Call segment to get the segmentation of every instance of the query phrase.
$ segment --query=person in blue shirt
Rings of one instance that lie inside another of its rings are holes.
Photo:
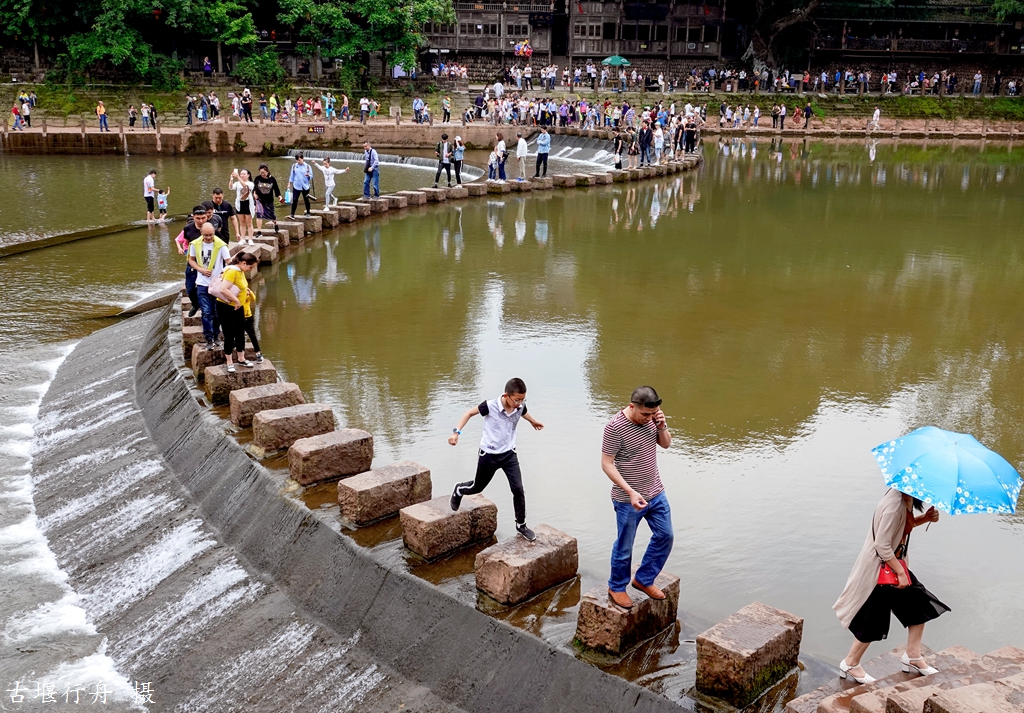
[[[422,123],[422,112],[424,105],[423,100],[417,96],[413,99],[412,106],[414,114],[414,120],[416,124]]]
[[[291,218],[295,217],[299,196],[303,196],[305,207],[305,215],[309,216],[311,208],[309,194],[312,182],[312,171],[310,166],[305,163],[304,156],[301,152],[296,155],[296,161],[292,167],[287,188],[292,190]]]
[[[367,140],[364,144],[364,174],[363,199],[370,199],[370,187],[372,181],[375,197],[380,197],[379,188],[379,156]]]
[[[455,172],[457,185],[462,186],[461,173],[464,159],[464,155],[466,148],[461,136],[456,136],[455,139],[453,154],[453,164]]]
[[[546,176],[548,158],[550,151],[551,139],[546,126],[541,126],[541,132],[537,138],[537,153],[535,165],[535,177]],[[543,167],[543,173],[541,173]]]

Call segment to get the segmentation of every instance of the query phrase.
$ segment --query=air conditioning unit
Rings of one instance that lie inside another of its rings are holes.
[[[686,45],[687,50],[695,50],[696,48],[696,43],[691,42]]]

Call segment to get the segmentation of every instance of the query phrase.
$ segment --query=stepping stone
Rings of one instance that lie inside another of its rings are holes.
[[[204,383],[206,367],[220,365],[226,363],[223,347],[219,346],[211,350],[206,349],[204,344],[200,343],[193,346],[190,361],[194,377],[198,385]],[[245,347],[246,359],[251,361],[255,356],[255,351],[251,343],[246,338]]]
[[[596,184],[593,174],[578,173],[572,175],[576,178],[575,186],[588,187]]]
[[[666,176],[668,172],[667,167],[663,164],[658,164],[653,167],[656,176]]]
[[[338,205],[349,207],[355,209],[358,217],[366,217],[370,215],[371,211],[369,203],[364,199],[360,199],[356,202],[342,202]]]
[[[844,691],[844,687],[851,691],[861,688],[860,686],[851,687],[849,683],[839,679],[838,674],[826,684],[811,692],[794,699],[788,703],[785,709],[785,713],[817,713],[819,703],[829,697]],[[901,657],[904,650],[900,647],[880,655],[861,664],[868,674],[880,681],[894,675],[903,676]],[[854,696],[867,692],[870,688],[866,687],[854,693]],[[931,655],[931,651],[925,647],[921,647],[924,655]],[[907,679],[900,678],[898,683]]]
[[[358,474],[370,470],[373,457],[373,438],[370,433],[357,429],[342,429],[331,432],[298,439],[288,448],[289,476],[303,486]]]
[[[279,247],[279,239],[276,233],[272,233],[267,231],[259,231],[253,238],[254,242],[258,244],[270,246],[277,248]]]
[[[488,187],[486,182],[474,182],[472,183],[464,184],[464,187],[467,191],[469,196],[476,197],[482,196],[488,194]]]
[[[357,219],[358,215],[356,211],[353,207],[339,204],[331,206],[328,210],[336,214],[339,224],[353,222]]]
[[[322,220],[320,216],[312,214],[307,216],[301,214],[297,214],[294,219],[299,222],[304,226],[304,231],[305,235],[321,232],[323,227]]]
[[[271,246],[258,243],[251,245],[235,242],[228,245],[230,255],[233,257],[240,253],[245,252],[252,254],[257,257],[260,263],[271,264],[277,261],[278,257],[278,249],[276,245]]]
[[[569,580],[576,576],[578,568],[578,551],[576,539],[545,524],[539,524],[534,529],[538,538],[532,543],[519,535],[490,547],[477,554],[475,564],[477,588],[505,606],[518,604],[553,586]]]
[[[446,188],[447,200],[455,200],[464,199],[469,197],[469,190],[463,186],[454,186],[449,188]]]
[[[370,211],[375,214],[389,211],[389,202],[386,198],[382,197],[380,198],[373,198],[369,199]]]
[[[418,190],[426,195],[428,202],[443,202],[447,200],[447,193],[445,189],[437,188],[422,188]]]
[[[500,183],[496,181],[487,181],[487,192],[490,194],[503,194],[511,192],[511,186],[507,183]]]
[[[629,586],[628,593],[634,604],[631,609],[624,609],[610,602],[607,585],[596,586],[581,598],[575,639],[583,646],[616,656],[621,656],[641,642],[654,636],[661,631],[674,624],[677,618],[680,589],[680,579],[674,575],[662,572],[654,582],[667,595],[665,600],[656,600]]]
[[[937,693],[927,700],[926,710],[930,713],[1020,713],[1024,706],[1024,672],[988,683],[979,683]]]
[[[278,220],[277,225],[279,231],[286,231],[288,235],[290,243],[300,242],[304,238],[305,232],[305,227],[304,223],[297,220]]]
[[[426,194],[420,191],[398,191],[394,195],[405,197],[407,200],[407,206],[422,205],[427,202],[427,198]]]
[[[886,713],[887,707],[895,705],[893,712],[912,713],[920,713],[926,700],[944,684],[948,686],[948,682],[959,680],[973,672],[990,670],[981,665],[982,657],[970,650],[959,646],[954,646],[942,651],[939,655],[951,656],[962,662],[942,669],[932,676],[912,678],[903,682],[862,693],[849,700],[849,712],[854,713]],[[907,709],[897,703],[891,704],[887,703],[890,698],[895,698],[903,701],[918,700],[916,707]]]
[[[229,392],[239,389],[268,384],[276,383],[278,377],[276,369],[270,361],[265,359],[262,363],[256,364],[251,368],[237,367],[234,373],[228,373],[226,364],[213,365],[205,368],[204,386],[207,397],[213,405],[229,403]]]
[[[575,175],[557,174],[551,177],[554,186],[563,188],[574,187],[576,186],[576,179]]]
[[[783,678],[797,666],[804,619],[755,601],[697,637],[697,664],[696,687],[702,693],[723,699],[740,709]]]
[[[198,310],[194,316],[189,316],[190,307],[184,309],[181,318],[183,326],[188,326],[192,327],[197,326],[201,327],[202,321],[202,316],[200,311]]]
[[[305,403],[303,394],[297,384],[286,382],[280,382],[235,390],[229,394],[230,416],[232,423],[241,428],[247,428],[251,426],[255,415],[261,411],[282,408]]]
[[[596,185],[608,185],[612,184],[613,180],[611,173],[593,173],[592,176]]]
[[[408,205],[408,198],[405,196],[394,194],[396,195],[386,195],[381,197],[382,200],[386,200],[388,203],[389,210],[393,210],[406,208]]]
[[[629,173],[624,170],[613,170],[609,173],[612,177],[613,182],[617,183],[620,182],[628,182],[630,179]]]
[[[641,180],[644,176],[642,170],[638,168],[630,168],[625,170],[629,181],[634,181]]]
[[[448,495],[400,509],[400,518],[405,546],[422,557],[429,560],[438,558],[456,551],[476,542],[485,541],[494,535],[497,525],[497,506],[479,494],[463,497],[459,511],[451,511]]]
[[[186,326],[181,327],[181,334],[183,353],[183,357],[185,361],[190,361],[194,345],[205,343],[203,331],[200,320],[200,325]],[[197,316],[201,315],[200,311]]]
[[[343,520],[357,528],[397,514],[401,509],[430,499],[432,488],[429,469],[410,461],[402,461],[341,480],[338,484],[338,500]]]
[[[527,192],[531,191],[533,187],[532,183],[528,180],[521,181],[513,181],[509,184],[513,192]]]
[[[335,423],[332,409],[325,404],[311,403],[304,403],[286,407],[260,411],[254,415],[252,423],[254,446],[264,452],[287,448],[293,444],[296,440],[334,431]]]
[[[531,180],[534,190],[551,190],[554,186],[552,177],[544,177],[536,177]]]
[[[256,241],[259,242],[261,238],[268,240],[272,239],[279,249],[280,250],[286,248],[290,243],[290,238],[287,230],[282,229],[275,231],[266,227],[261,232],[261,234],[256,236]]]
[[[327,209],[316,209],[311,212],[312,214],[321,218],[321,224],[324,229],[337,227],[339,224],[339,217],[333,210]]]

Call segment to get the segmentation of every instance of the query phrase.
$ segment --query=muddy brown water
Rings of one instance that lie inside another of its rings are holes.
[[[520,375],[528,385],[528,406],[545,430],[520,429],[519,441],[531,523],[548,523],[579,538],[581,577],[528,607],[493,613],[553,641],[568,641],[580,594],[605,582],[614,527],[608,483],[599,468],[601,430],[638,384],[652,383],[662,395],[675,441],[659,462],[673,510],[676,544],[667,569],[682,577],[682,624],[616,670],[673,696],[692,667],[691,634],[757,599],[805,617],[804,651],[835,663],[850,643],[831,610],[868,530],[870,514],[885,488],[869,449],[926,423],[973,434],[1019,466],[1024,460],[1022,372],[1024,343],[1019,305],[1024,269],[1020,243],[1024,150],[1012,145],[712,141],[702,171],[641,184],[475,200],[384,217],[324,234],[263,273],[258,314],[264,353],[311,398],[332,405],[339,423],[373,432],[378,464],[409,458],[430,467],[437,496],[473,474],[480,420],[472,421],[456,449],[445,442],[462,410],[499,394],[506,379]],[[180,277],[173,227],[152,226],[0,259],[5,294],[0,347],[13,360],[26,343],[56,352],[70,340],[104,326],[121,306]],[[928,627],[926,642],[934,650],[959,642],[980,652],[1024,641],[1024,621],[1017,595],[1024,585],[1024,517],[948,517],[916,535],[911,556],[916,574],[953,610]],[[46,234],[134,218],[141,204],[141,178],[153,159],[102,159],[0,157],[6,198],[0,200],[0,230]],[[174,208],[199,200],[234,167],[221,159],[159,159],[171,183]],[[429,581],[463,589],[470,556],[427,566],[404,562]],[[513,535],[511,497],[500,473],[484,494],[499,504],[499,539]],[[396,558],[393,527],[354,536]],[[312,507],[330,501],[329,488],[307,494]],[[891,644],[904,637],[894,621]]]

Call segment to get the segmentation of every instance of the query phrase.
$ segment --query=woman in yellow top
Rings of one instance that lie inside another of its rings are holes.
[[[224,336],[224,352],[228,373],[235,373],[234,355],[237,354],[237,362],[239,366],[252,368],[253,364],[245,359],[245,341],[246,321],[252,319],[252,306],[254,295],[248,286],[247,275],[259,261],[252,254],[242,252],[221,273],[220,279],[237,287],[238,291],[237,295],[231,296],[231,302],[226,301],[221,297],[217,298],[216,308]],[[257,361],[263,361],[260,356]]]

